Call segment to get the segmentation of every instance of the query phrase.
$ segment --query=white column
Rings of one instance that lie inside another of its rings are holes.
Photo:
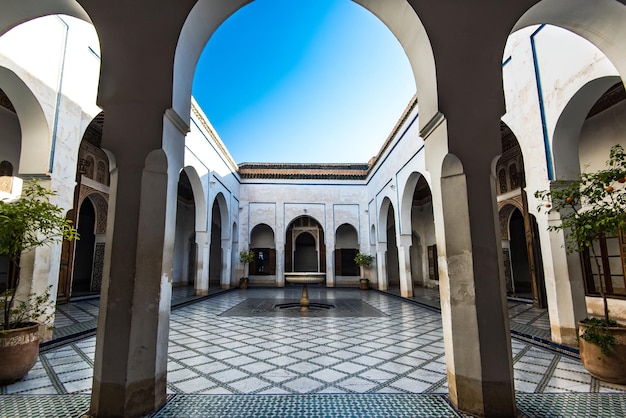
[[[276,287],[285,287],[285,271],[284,267],[285,253],[285,246],[284,242],[276,241]]]
[[[231,242],[230,239],[222,239],[222,250],[223,258],[222,262],[221,283],[221,288],[226,289],[230,288],[230,284],[232,252]]]
[[[456,125],[457,140],[465,139],[466,132],[481,132],[484,138],[493,138],[491,150],[487,145],[477,153],[468,152],[468,158],[462,162],[456,155],[448,153],[449,132],[443,122],[426,141],[426,164],[438,187],[433,187],[432,192],[440,278],[440,295],[450,401],[459,409],[480,416],[516,416],[514,390],[512,355],[508,314],[503,276],[501,245],[499,240],[495,194],[495,180],[490,171],[491,162],[497,154],[496,146],[499,142],[498,120],[490,122],[478,121],[477,126]]]
[[[331,287],[335,286],[335,250],[334,243],[326,246],[326,286]]]
[[[552,341],[576,347],[578,345],[577,330],[578,321],[584,319],[587,315],[584,289],[585,289],[579,253],[567,254],[565,250],[565,236],[563,231],[547,231],[548,226],[560,223],[560,216],[553,212],[547,219],[545,215],[537,216],[537,220],[540,238],[543,263],[546,292],[550,322]]]
[[[196,266],[196,271],[194,283],[194,295],[198,296],[207,295],[208,293],[208,252],[207,233],[203,231],[196,231]]]
[[[176,219],[176,197],[179,171],[182,167],[184,133],[163,116],[163,109],[142,102],[115,103],[107,107],[107,126],[103,138],[103,146],[111,151],[115,157],[111,177],[111,197],[107,233],[107,244],[98,322],[90,414],[96,416],[141,416],[157,409],[166,401],[167,362],[170,306]]]
[[[413,290],[411,268],[410,257],[411,239],[411,235],[401,235],[398,239],[398,256],[401,296],[406,297],[413,297]]]
[[[386,257],[386,250],[382,250],[377,252],[377,263],[376,263],[378,275],[378,290],[387,290],[388,288],[387,268]]]

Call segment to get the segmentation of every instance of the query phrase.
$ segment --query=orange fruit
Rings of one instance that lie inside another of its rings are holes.
[[[611,186],[607,186],[605,190],[609,193],[610,193],[615,189]]]

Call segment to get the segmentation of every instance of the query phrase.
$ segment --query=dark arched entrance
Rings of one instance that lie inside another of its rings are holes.
[[[92,285],[93,261],[95,242],[95,231],[96,216],[94,207],[90,199],[85,199],[82,204],[79,212],[77,229],[80,235],[80,240],[77,241],[75,247],[71,295],[75,297],[95,292]]]
[[[400,284],[399,263],[397,241],[396,235],[395,218],[393,207],[390,205],[388,210],[386,227],[387,231],[387,276],[389,289],[400,289]]]
[[[293,221],[289,226],[286,232],[285,261],[285,272],[326,272],[326,250],[324,242],[324,231],[320,224],[313,218],[309,216],[303,216]]]
[[[222,249],[221,245],[222,237],[222,232],[221,211],[217,200],[216,199],[212,207],[211,226],[211,232],[209,256],[209,287],[220,287],[222,266]]]

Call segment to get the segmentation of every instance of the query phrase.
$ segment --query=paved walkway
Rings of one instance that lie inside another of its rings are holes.
[[[513,298],[508,298],[508,304],[511,334],[515,337],[577,357],[578,357],[578,350],[573,348],[554,343],[551,339],[550,324],[549,317],[547,309],[537,308],[528,300]],[[414,297],[408,299],[420,305],[440,311],[440,304],[439,289],[418,287],[414,289]],[[400,289],[390,289],[384,292],[400,297]]]
[[[243,314],[236,311],[251,300],[299,299],[299,288],[235,290],[216,295],[173,309],[171,316],[167,388],[169,400],[166,406],[151,416],[160,417],[407,417],[462,416],[450,406],[447,396],[447,384],[440,315],[436,310],[437,292],[425,291],[422,299],[406,300],[388,293],[350,289],[310,288],[310,298],[341,301],[355,309],[342,308],[343,315],[306,316],[254,314],[254,307]],[[626,387],[602,383],[591,377],[574,356],[542,347],[514,336],[512,342],[517,400],[521,415],[531,417],[626,416]],[[0,388],[0,417],[28,416],[79,417],[88,410],[96,338],[91,336],[56,347],[44,348],[34,369],[20,382]],[[545,317],[524,304],[511,302],[512,321],[538,329],[545,325]],[[377,313],[365,313],[357,304],[366,304]]]

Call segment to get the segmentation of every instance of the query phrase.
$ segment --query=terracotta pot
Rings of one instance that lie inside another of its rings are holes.
[[[35,364],[38,358],[39,352],[39,324],[30,324],[22,328],[0,331],[0,385],[4,385],[12,383],[19,380],[26,375]]]
[[[580,337],[588,327],[583,322],[579,322],[579,345],[580,357],[583,365],[591,375],[602,381],[619,384],[626,384],[626,327],[608,327],[615,339],[615,347],[606,354],[602,353],[600,347],[593,343],[588,342]]]

